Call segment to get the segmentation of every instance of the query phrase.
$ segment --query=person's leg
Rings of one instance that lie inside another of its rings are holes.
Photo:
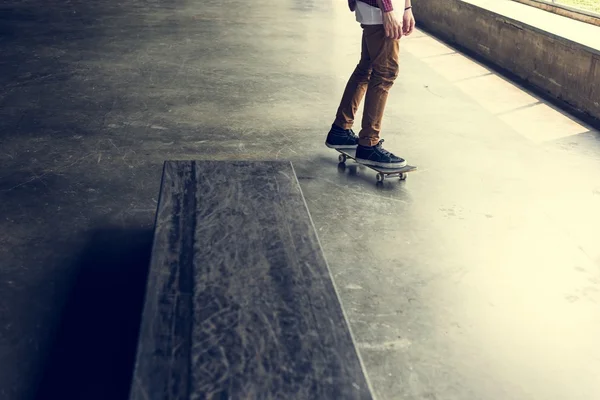
[[[335,125],[343,129],[351,129],[353,125],[356,112],[366,92],[371,73],[371,60],[367,46],[365,35],[363,30],[361,58],[353,73],[348,81],[338,109],[336,114]]]
[[[363,32],[361,58],[353,73],[347,83],[339,106],[337,111],[335,120],[331,127],[326,140],[326,145],[331,148],[348,149],[355,149],[358,143],[358,137],[351,129],[353,125],[356,112],[366,92],[371,72],[371,61]]]
[[[365,39],[368,51],[371,59],[372,71],[366,93],[362,124],[362,128],[359,134],[359,144],[356,151],[356,158],[359,162],[375,166],[391,168],[400,168],[406,166],[405,160],[383,149],[380,138],[381,124],[389,92],[399,72],[399,41],[386,37],[383,25],[374,25],[365,27]]]
[[[373,69],[366,94],[362,126],[359,136],[359,144],[366,146],[374,146],[378,144],[380,136],[381,124],[384,113],[389,91],[398,75],[399,69],[399,41],[392,39],[386,37],[383,25],[374,25],[365,27],[365,39],[372,62],[372,69]]]

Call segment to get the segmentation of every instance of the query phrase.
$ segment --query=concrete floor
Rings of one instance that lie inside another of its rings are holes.
[[[591,400],[600,398],[600,202],[600,134],[419,31],[402,41],[401,75],[392,91],[384,124],[385,145],[421,168],[404,182],[391,181],[378,188],[371,170],[337,169],[337,155],[322,144],[348,76],[358,60],[360,29],[343,2],[309,0],[200,2],[177,0],[93,2],[81,0],[4,0],[0,6],[0,323],[0,399],[121,399],[127,396],[162,164],[167,159],[292,159],[370,377],[379,399]]]

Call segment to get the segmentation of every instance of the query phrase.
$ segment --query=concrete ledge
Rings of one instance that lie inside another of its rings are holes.
[[[169,161],[165,163],[156,220],[153,247],[130,400],[251,399],[314,399],[373,400],[372,394],[301,190],[291,163],[282,161]]]
[[[600,15],[598,14],[560,4],[537,0],[513,0],[515,1],[550,12],[570,18],[583,22],[598,26],[600,26]]]
[[[494,65],[513,74],[543,92],[571,107],[585,116],[590,116],[596,121],[600,120],[600,46],[596,47],[596,40],[600,38],[600,28],[553,14],[508,0],[482,1],[444,0],[420,0],[416,13],[419,26],[451,44],[455,44]],[[541,27],[548,28],[556,26],[568,33],[559,35]],[[573,35],[573,24],[580,24],[581,39]]]

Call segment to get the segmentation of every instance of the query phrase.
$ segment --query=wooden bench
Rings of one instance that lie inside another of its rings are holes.
[[[264,162],[174,161],[165,163],[156,222],[153,248],[130,400],[170,399],[372,399],[372,395],[293,168],[290,162]]]

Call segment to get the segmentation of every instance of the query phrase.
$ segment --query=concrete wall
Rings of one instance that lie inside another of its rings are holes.
[[[597,14],[577,9],[560,4],[537,0],[513,0],[530,6],[536,7],[559,15],[564,16],[594,25],[600,26],[600,14]]]
[[[600,120],[600,52],[550,34],[515,20],[500,15],[460,0],[419,0],[416,18],[418,22],[424,29],[448,42],[457,44],[479,55],[489,62],[507,70],[554,97],[595,118]]]

